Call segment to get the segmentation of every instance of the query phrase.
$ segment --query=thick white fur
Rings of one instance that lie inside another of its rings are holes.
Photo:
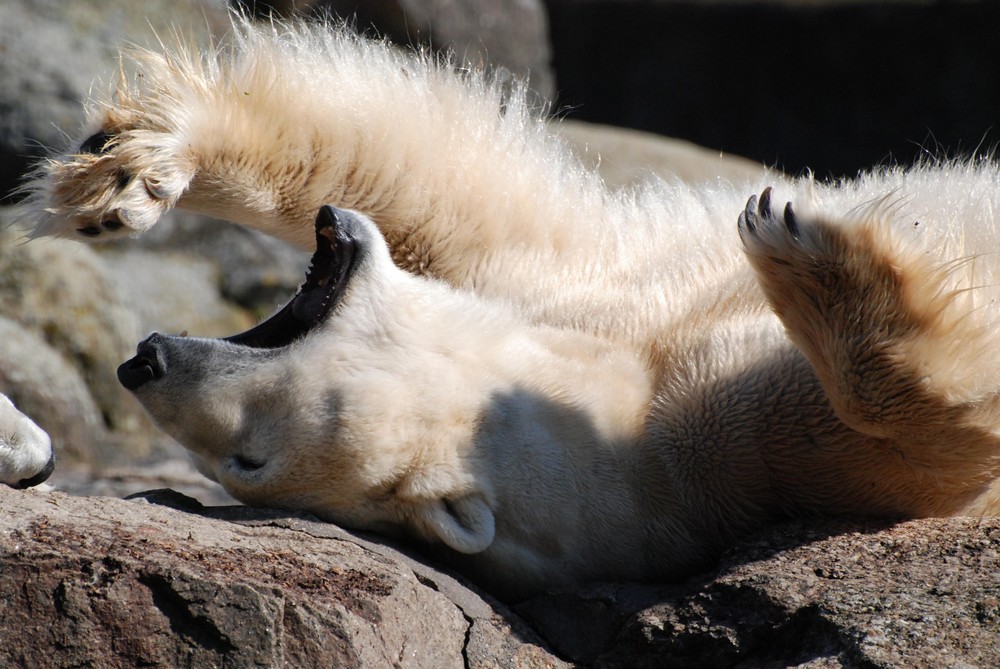
[[[204,470],[245,500],[305,508],[346,524],[390,530],[402,527],[468,554],[466,565],[510,593],[587,578],[668,578],[703,565],[732,539],[768,520],[795,515],[842,514],[899,517],[997,511],[994,483],[1000,470],[997,246],[1000,241],[1000,172],[993,161],[884,169],[836,185],[770,175],[759,183],[690,185],[656,181],[635,191],[611,192],[552,136],[518,91],[505,92],[477,73],[465,72],[327,27],[252,26],[238,21],[231,45],[201,56],[185,48],[132,54],[136,78],[123,77],[110,97],[93,101],[90,132],[103,131],[98,147],[54,158],[37,173],[27,207],[39,233],[104,238],[145,230],[174,205],[225,218],[311,248],[314,216],[326,203],[370,216],[386,241],[329,321],[289,349],[267,357],[203,339],[178,347],[181,368],[246,357],[236,373],[206,381],[194,371],[140,397],[160,423],[190,448]],[[747,198],[773,186],[769,207],[753,206],[737,228]],[[251,474],[240,469],[236,454],[268,464]]]
[[[0,395],[0,483],[16,487],[23,487],[41,482],[51,472],[54,458],[50,437],[29,418],[18,410],[6,395]]]

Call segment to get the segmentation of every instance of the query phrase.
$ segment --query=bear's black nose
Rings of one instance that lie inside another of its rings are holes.
[[[120,382],[126,389],[133,391],[151,381],[161,378],[167,369],[160,351],[161,335],[154,333],[137,346],[137,355],[120,365],[117,371],[117,375]]]

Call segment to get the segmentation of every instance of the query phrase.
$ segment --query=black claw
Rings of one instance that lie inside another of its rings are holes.
[[[95,225],[91,225],[76,229],[79,234],[90,237],[95,237],[101,234],[101,231],[99,227]]]
[[[748,200],[745,208],[739,217],[739,225],[746,228],[750,233],[754,233],[756,230],[755,220],[757,207],[757,196],[753,195]]]
[[[784,210],[784,221],[786,228],[793,238],[798,239],[800,234],[799,224],[792,208],[791,202],[788,202]]]
[[[771,206],[771,198],[772,188],[769,186],[764,189],[760,196],[758,210],[757,208],[758,213],[761,218],[767,218],[772,215]]]

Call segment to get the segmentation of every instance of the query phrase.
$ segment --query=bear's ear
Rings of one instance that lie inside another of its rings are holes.
[[[492,511],[480,495],[472,494],[458,498],[430,500],[421,505],[418,512],[428,532],[440,539],[444,544],[461,553],[472,554],[481,552],[492,544],[495,534],[495,519]]]

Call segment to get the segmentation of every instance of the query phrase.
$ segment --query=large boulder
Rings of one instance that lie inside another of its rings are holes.
[[[0,489],[0,666],[65,667],[201,666],[512,667],[808,666],[813,667],[999,666],[1000,654],[1000,518],[968,518],[914,521],[897,525],[796,523],[776,528],[733,548],[717,569],[678,585],[598,584],[540,596],[509,608],[420,557],[409,547],[341,529],[300,514],[242,507],[205,507],[171,490],[146,493],[133,500],[70,497],[54,492]]]
[[[173,493],[147,496],[153,501],[170,503],[186,510],[106,498],[74,498],[55,493],[28,492],[24,496],[3,488],[0,497],[0,666],[62,667],[85,666],[116,667],[391,667],[564,667],[518,619],[449,576],[386,546],[294,514],[234,507],[206,509]]]

